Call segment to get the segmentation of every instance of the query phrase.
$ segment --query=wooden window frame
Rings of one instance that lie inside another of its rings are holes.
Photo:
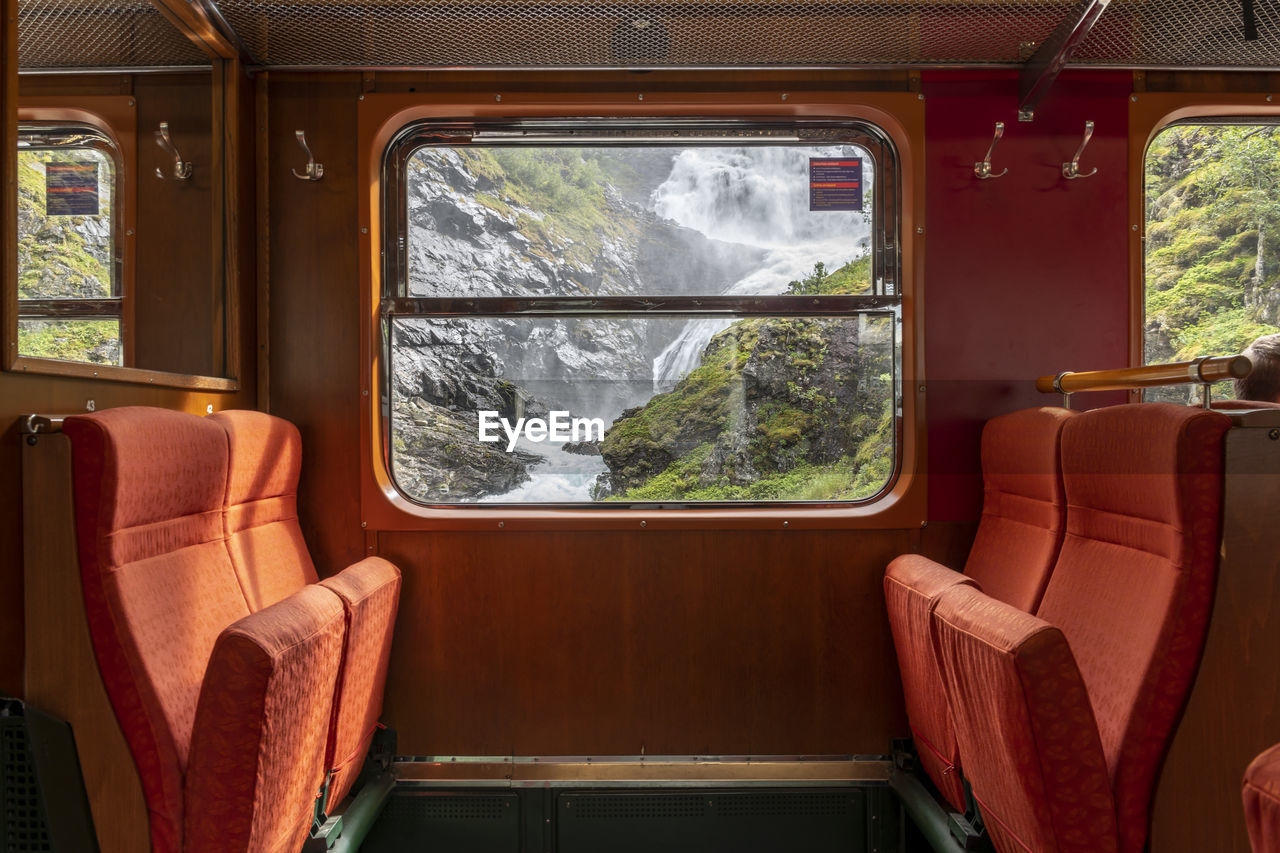
[[[155,386],[219,392],[240,391],[239,298],[242,236],[238,211],[241,161],[234,150],[239,141],[243,94],[247,85],[238,59],[216,59],[212,61],[213,95],[212,149],[216,166],[213,179],[214,210],[212,280],[221,283],[223,311],[217,334],[223,342],[223,376],[206,376],[124,366],[95,364],[25,356],[18,354],[18,322],[16,232],[2,236],[8,256],[0,286],[0,310],[3,314],[3,356],[0,367],[10,372],[96,379]],[[47,96],[17,99],[16,61],[6,62],[6,94],[13,93],[18,109],[7,114],[4,136],[7,192],[14,198],[4,200],[11,214],[4,219],[16,223],[16,164],[18,125],[23,122],[73,122],[93,125],[119,143],[122,165],[116,183],[122,206],[125,265],[122,271],[123,326],[134,326],[130,315],[135,273],[133,265],[137,183],[135,99],[129,96]]]
[[[361,514],[365,530],[460,530],[781,529],[918,528],[924,524],[926,508],[923,404],[922,282],[923,240],[915,233],[922,220],[924,103],[912,92],[788,92],[785,100],[775,91],[648,93],[641,99],[632,91],[605,93],[514,92],[485,103],[468,91],[431,93],[363,93],[358,101],[360,175],[361,339],[363,362],[361,377]],[[382,161],[389,142],[404,128],[418,122],[588,118],[657,119],[693,118],[764,119],[820,118],[835,121],[859,121],[875,126],[888,137],[898,152],[900,175],[900,287],[902,298],[902,440],[898,477],[877,500],[857,504],[716,506],[673,509],[596,506],[571,507],[462,505],[446,507],[417,505],[399,493],[387,468],[379,388],[383,371],[380,341],[383,230]]]

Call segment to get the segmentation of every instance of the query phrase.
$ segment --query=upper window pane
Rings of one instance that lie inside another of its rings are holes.
[[[821,263],[832,272],[870,253],[874,165],[870,153],[858,145],[816,146],[740,147],[423,147],[411,155],[406,168],[407,232],[406,263],[409,296],[485,297],[712,295],[782,294]]]
[[[1174,125],[1159,133],[1148,148],[1145,164],[1146,215],[1144,364],[1149,364],[1239,353],[1260,336],[1280,332],[1280,166],[1280,124],[1228,123]],[[1198,401],[1197,386],[1173,386],[1145,391],[1146,399],[1186,403]],[[1215,399],[1235,396],[1230,381],[1214,386]]]

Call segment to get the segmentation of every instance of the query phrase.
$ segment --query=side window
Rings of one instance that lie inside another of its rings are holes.
[[[94,127],[26,124],[20,126],[18,148],[18,355],[116,365],[124,364],[121,274],[116,205],[118,161],[113,141]]]
[[[797,130],[734,125],[657,131],[589,128],[475,130],[466,144],[440,144],[441,128],[409,128],[387,153],[386,219],[389,223],[384,301],[388,465],[401,492],[422,504],[698,504],[732,502],[853,502],[871,500],[889,485],[898,465],[901,336],[897,246],[897,167],[891,145],[866,125],[822,128],[808,139]]]
[[[1154,137],[1145,159],[1146,215],[1144,365],[1241,352],[1259,336],[1280,332],[1280,125],[1241,120],[1171,125]],[[1146,399],[1193,403],[1198,394],[1194,386],[1148,389]],[[1215,399],[1235,396],[1230,382],[1214,387]]]

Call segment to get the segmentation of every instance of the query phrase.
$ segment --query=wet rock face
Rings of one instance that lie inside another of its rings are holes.
[[[529,479],[528,469],[539,457],[520,451],[508,453],[497,445],[484,445],[476,443],[476,428],[473,416],[467,416],[417,397],[402,402],[395,407],[393,419],[394,477],[401,489],[416,499],[425,502],[454,502],[507,492]]]

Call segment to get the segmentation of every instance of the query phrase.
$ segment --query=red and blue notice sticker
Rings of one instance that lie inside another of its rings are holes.
[[[98,165],[95,161],[84,162],[71,162],[49,163],[45,164],[46,194],[46,216],[64,215],[99,216],[99,198]]]
[[[809,210],[814,211],[859,211],[863,210],[862,187],[862,158],[809,158]]]

